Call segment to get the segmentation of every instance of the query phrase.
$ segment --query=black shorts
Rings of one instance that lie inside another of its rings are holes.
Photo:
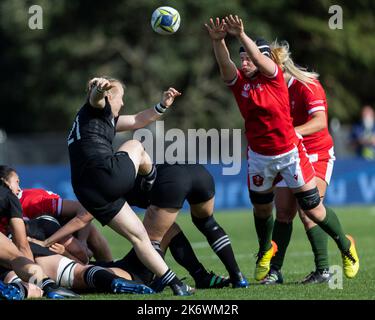
[[[102,157],[90,162],[83,171],[80,177],[72,177],[72,183],[75,194],[80,203],[103,225],[108,224],[121,209],[126,201],[125,196],[133,187],[136,176],[136,170],[134,165],[127,152],[120,151],[111,156],[106,157]]]
[[[134,281],[148,285],[153,281],[154,275],[151,271],[144,266],[136,255],[135,251],[131,250],[126,256],[121,259],[115,261],[107,262],[99,262],[101,261],[90,262],[89,264],[100,266],[106,268],[118,268],[123,270],[129,273]]]
[[[182,208],[185,198],[189,204],[196,204],[208,201],[215,196],[215,184],[212,176],[203,165],[197,164],[176,164],[172,165],[166,164],[157,165],[157,178],[151,191],[150,200],[150,204],[154,205],[160,208]]]
[[[45,247],[43,247],[35,243],[29,242],[30,248],[34,256],[35,257],[39,257],[56,255],[57,253],[54,252]]]
[[[60,229],[60,223],[54,217],[47,215],[43,215],[33,219],[26,221],[25,220],[26,232],[29,237],[30,237],[43,241],[48,238]]]

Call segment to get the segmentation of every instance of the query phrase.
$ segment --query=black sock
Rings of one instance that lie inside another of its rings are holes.
[[[48,277],[43,279],[41,284],[40,287],[42,290],[46,291],[45,289],[47,288],[56,289],[58,288],[57,284],[52,279]]]
[[[125,256],[121,259],[114,262],[113,266],[124,270],[129,272],[132,275],[136,274],[143,282],[147,284],[151,282],[153,280],[154,276],[153,272],[152,272],[145,266],[143,264],[139,259],[133,247],[126,256]]]
[[[84,276],[84,280],[88,287],[90,288],[94,288],[104,292],[112,292],[112,286],[111,286],[114,279],[118,278],[119,277],[112,273],[101,267],[95,266],[90,266],[89,268],[85,270]]]
[[[210,216],[206,218],[199,218],[192,216],[192,221],[200,231],[204,234],[210,245],[213,250],[223,263],[229,274],[232,279],[237,279],[240,273],[240,270],[236,261],[231,244],[230,240],[228,236],[221,226],[217,223],[213,216]]]
[[[193,278],[201,273],[206,271],[202,264],[198,260],[192,248],[190,243],[182,231],[181,231],[172,238],[169,244],[169,248],[173,258],[191,274]]]
[[[163,275],[160,279],[160,281],[163,286],[177,284],[181,286],[183,284],[178,278],[174,272],[170,269],[168,269]]]
[[[156,167],[155,164],[152,164],[152,166],[151,170],[148,174],[144,175],[140,175],[142,176],[141,185],[141,189],[146,191],[150,191],[156,179],[157,173]]]

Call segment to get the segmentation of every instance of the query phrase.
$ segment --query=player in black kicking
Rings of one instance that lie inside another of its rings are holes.
[[[177,90],[170,88],[163,93],[162,101],[154,107],[145,110],[135,115],[118,115],[123,105],[124,85],[118,80],[101,77],[92,79],[89,83],[89,92],[85,103],[78,113],[68,138],[72,183],[75,194],[82,205],[103,225],[107,225],[115,231],[130,240],[140,260],[161,279],[158,289],[160,292],[166,285],[170,285],[175,295],[189,295],[193,292],[192,288],[184,285],[168,267],[152,246],[141,222],[126,202],[126,194],[133,186],[136,175],[141,175],[142,189],[150,189],[156,176],[156,170],[150,158],[139,141],[131,140],[121,145],[116,153],[113,149],[113,140],[116,132],[136,129],[145,126],[159,118],[166,109],[172,105],[175,97],[181,95]]]

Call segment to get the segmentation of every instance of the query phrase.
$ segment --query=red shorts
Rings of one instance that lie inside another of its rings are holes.
[[[308,155],[309,159],[313,166],[315,171],[315,176],[320,178],[326,182],[328,186],[331,179],[335,159],[334,152],[334,147],[331,147],[330,149],[317,152],[318,153],[312,153]],[[284,180],[276,184],[279,187],[288,187]]]

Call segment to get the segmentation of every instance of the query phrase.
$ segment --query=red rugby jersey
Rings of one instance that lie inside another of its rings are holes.
[[[246,135],[250,148],[257,153],[264,155],[278,155],[289,151],[293,149],[298,140],[292,122],[290,113],[288,89],[285,83],[282,71],[276,64],[274,77],[268,77],[260,73],[255,77],[251,79],[245,76],[241,70],[237,70],[237,76],[232,83],[228,84],[234,95],[239,108],[242,115],[245,120],[245,129]]]
[[[46,214],[54,216],[58,216],[61,212],[62,204],[62,200],[60,196],[52,192],[42,189],[23,189],[19,196],[23,211],[23,216],[27,218],[32,219],[44,214]]]
[[[307,84],[307,86],[293,77],[292,77],[288,83],[289,97],[290,99],[291,115],[293,119],[293,123],[294,127],[302,125],[312,119],[313,112],[321,111],[325,111],[328,122],[328,107],[325,92],[323,88],[317,79],[314,84]],[[326,128],[307,136],[303,136],[303,142],[308,154],[324,150],[329,150],[333,145],[333,140],[328,130],[328,125]]]

